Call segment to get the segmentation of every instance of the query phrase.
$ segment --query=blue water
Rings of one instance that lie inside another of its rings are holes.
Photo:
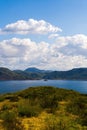
[[[87,94],[87,81],[72,81],[68,80],[70,81],[64,80],[50,80],[46,81],[42,80],[24,80],[20,81],[0,81],[0,94],[14,92],[22,90],[32,86],[32,87],[37,86],[54,86],[60,88],[70,89],[71,91],[71,89],[77,91],[81,93]]]

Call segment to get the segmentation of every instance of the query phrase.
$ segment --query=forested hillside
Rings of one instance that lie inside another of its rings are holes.
[[[79,68],[66,71],[56,71],[42,70],[35,68],[29,68],[25,70],[12,70],[14,71],[7,69],[9,68],[6,68],[0,67],[0,80],[30,80],[45,79],[55,79],[70,80],[87,80],[87,68]]]

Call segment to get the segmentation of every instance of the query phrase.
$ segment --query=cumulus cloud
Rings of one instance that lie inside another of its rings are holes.
[[[17,22],[6,25],[4,28],[0,29],[0,34],[46,34],[50,33],[61,32],[62,31],[61,28],[55,26],[43,20],[37,20],[39,21],[32,19],[27,20],[29,21],[21,20],[17,21]]]
[[[56,44],[54,45],[56,48],[58,52],[58,50],[65,55],[70,55],[68,56],[72,55],[70,56],[78,55],[82,55],[86,57],[87,57],[87,36],[82,34],[75,34],[77,35],[62,37],[58,37],[56,41]],[[57,45],[59,46],[56,46]]]
[[[43,41],[39,43],[35,43],[37,42],[30,40],[32,39],[27,39],[13,38],[8,40],[4,40],[0,42],[0,66],[3,66],[14,69],[20,69],[20,68],[24,69],[31,66],[37,67],[43,69],[63,70],[67,70],[76,67],[83,67],[87,66],[87,37],[86,35],[78,34],[78,35],[62,37],[58,36],[56,42],[52,43],[51,44]]]
[[[58,43],[62,42],[63,43],[76,45],[77,47],[77,45],[83,48],[87,49],[87,36],[82,34],[75,34],[77,35],[63,37],[62,35],[62,37],[58,37],[57,40]]]

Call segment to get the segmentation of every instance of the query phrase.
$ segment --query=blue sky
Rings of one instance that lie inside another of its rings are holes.
[[[63,33],[66,35],[78,33],[82,33],[87,34],[87,26],[86,28],[87,22],[87,18],[86,14],[87,10],[87,0],[52,0],[0,0],[0,27],[2,27],[6,24],[14,22],[20,19],[24,19],[26,20],[30,18],[33,18],[39,20],[39,19],[43,19],[53,24],[61,27],[62,29],[63,27]]]
[[[87,34],[87,0],[0,0],[0,66],[9,67],[7,68],[16,69],[21,68],[23,69],[27,67],[32,67],[30,66],[37,67],[43,69],[64,70],[71,69],[75,67],[87,67]],[[19,54],[23,52],[22,56]],[[30,27],[30,30],[27,29]],[[69,65],[68,61],[70,61]],[[11,51],[8,50],[11,49]],[[20,42],[20,47],[19,45]],[[35,55],[33,54],[36,53]]]

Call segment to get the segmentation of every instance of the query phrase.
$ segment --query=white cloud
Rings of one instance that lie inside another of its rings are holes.
[[[61,28],[55,26],[43,20],[37,20],[39,21],[32,19],[27,20],[29,21],[20,20],[14,23],[9,24],[4,27],[3,29],[0,29],[0,34],[46,34],[50,33],[61,32],[62,31]]]
[[[63,43],[67,45],[74,45],[80,47],[84,49],[87,49],[87,36],[82,34],[75,34],[77,35],[63,37],[58,37],[56,41],[58,42],[56,43]]]
[[[13,38],[8,40],[4,40],[0,42],[0,66],[4,66],[9,68],[18,69],[22,69],[26,68],[30,66],[34,66],[43,69],[65,70],[70,69],[76,67],[83,67],[87,66],[87,36],[79,34],[79,35],[70,36],[64,37],[58,37],[56,41],[52,44],[44,42],[37,43],[29,39],[25,39]]]
[[[55,33],[54,34],[50,34],[48,38],[54,38],[59,36],[59,34]]]

